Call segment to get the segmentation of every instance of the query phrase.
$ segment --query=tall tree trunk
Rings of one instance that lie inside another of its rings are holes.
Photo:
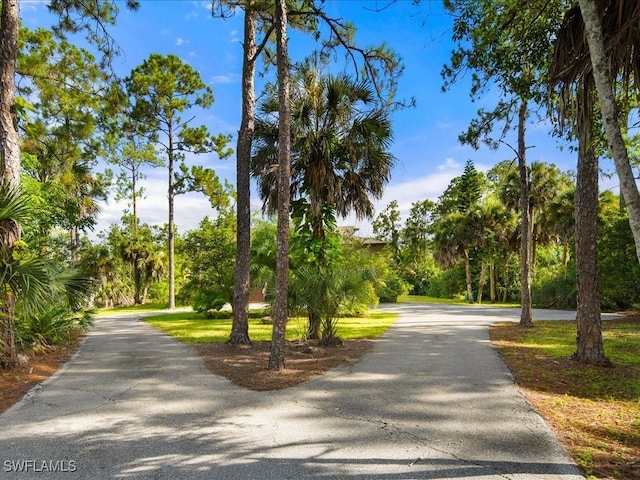
[[[577,308],[576,320],[577,324],[577,349],[572,358],[583,363],[599,365],[606,365],[610,363],[604,353],[601,330],[601,322],[597,259],[597,225],[598,203],[598,162],[592,143],[591,132],[591,124],[579,126],[583,131],[580,138],[575,205],[576,239]]]
[[[19,0],[3,0],[0,5],[1,10],[0,19],[0,173],[0,180],[12,188],[19,188],[20,172],[20,155],[19,140],[14,109],[15,103],[15,78],[19,23]],[[0,366],[7,368],[17,364],[17,353],[15,343],[15,298],[13,292],[6,286],[0,289]],[[2,263],[12,261],[13,250],[20,237],[20,226],[16,221],[8,220],[0,224],[0,242],[3,246],[5,258],[1,258]]]
[[[168,236],[169,290],[169,296],[168,309],[175,309],[175,231],[174,208],[175,193],[174,180],[174,165],[173,146],[172,129],[169,125],[169,131],[168,166],[168,208],[169,212],[168,225]]]
[[[495,269],[495,261],[492,257],[489,262],[489,271],[490,293],[490,301],[495,304],[496,301],[496,292]]]
[[[502,293],[502,303],[506,303],[508,296],[509,273],[509,266],[508,264],[510,255],[507,255],[504,260],[503,277],[504,285],[504,289]]]
[[[241,123],[237,143],[237,162],[236,166],[237,178],[237,230],[236,235],[237,243],[233,298],[233,323],[228,343],[235,344],[249,344],[248,319],[250,288],[250,247],[251,225],[250,202],[250,167],[252,142],[254,133],[255,115],[255,64],[257,51],[256,42],[256,11],[246,6],[244,22],[243,64],[242,79],[242,112]]]
[[[615,96],[605,50],[601,21],[595,0],[579,0],[581,12],[585,27],[594,79],[608,145],[615,164],[617,174],[619,178],[621,192],[627,206],[630,226],[633,234],[638,259],[640,263],[640,195],[629,160],[628,153],[621,132],[618,113],[615,102]]]
[[[284,368],[284,346],[286,325],[288,314],[288,275],[289,253],[289,216],[290,194],[290,132],[289,65],[287,39],[287,17],[286,0],[275,0],[275,26],[277,38],[277,66],[279,109],[278,166],[278,187],[277,256],[275,298],[272,340],[268,369],[273,370],[280,370]]]
[[[312,340],[321,340],[321,333],[320,333],[322,321],[320,315],[316,312],[308,311],[308,325],[306,338]],[[314,240],[324,245],[324,240],[326,236],[323,225],[321,213],[314,213],[321,211],[321,207],[312,207],[314,222],[312,229],[312,235]],[[326,257],[322,256],[319,260],[317,256],[318,275],[327,270]],[[327,296],[326,288],[325,291],[319,292],[317,294]],[[323,248],[323,255],[324,253],[324,247]]]
[[[477,297],[476,303],[481,304],[483,295],[484,287],[486,283],[487,270],[488,262],[485,260],[483,260],[481,266],[481,270],[478,284]]]
[[[134,279],[134,304],[138,305],[142,305],[143,276],[142,269],[139,263],[139,259],[136,257],[132,263],[133,267]]]
[[[472,304],[474,303],[473,296],[472,286],[471,271],[469,253],[467,249],[464,249],[465,273],[466,289],[467,291],[468,303]]]
[[[132,223],[132,230],[134,234],[137,232],[138,221],[137,210],[137,195],[136,190],[137,186],[136,177],[136,171],[134,167],[132,177],[132,216],[133,214]]]
[[[530,260],[530,266],[531,276],[533,271],[535,269],[536,257],[536,250],[537,246],[534,231],[535,233],[535,224],[537,220],[536,209],[531,208],[530,212],[529,229],[530,252],[529,256]],[[531,188],[531,185],[528,187]]]
[[[521,230],[520,261],[521,259],[521,313],[520,326],[529,327],[533,325],[531,290],[531,265],[532,239],[531,216],[530,193],[530,180],[528,167],[526,161],[525,127],[528,109],[527,101],[523,101],[519,110],[518,137],[518,162],[520,182]]]

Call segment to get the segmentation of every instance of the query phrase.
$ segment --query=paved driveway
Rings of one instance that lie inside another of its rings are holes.
[[[235,386],[223,378],[209,374],[194,350],[164,335],[134,316],[99,319],[79,352],[65,368],[0,417],[0,478],[255,479],[579,479],[581,475],[545,424],[514,387],[509,372],[489,344],[487,326],[498,320],[518,317],[519,310],[452,306],[402,305],[387,308],[400,311],[400,319],[377,343],[373,351],[356,364],[341,368],[293,388],[276,392],[253,392]],[[569,312],[544,312],[545,317],[572,318]]]

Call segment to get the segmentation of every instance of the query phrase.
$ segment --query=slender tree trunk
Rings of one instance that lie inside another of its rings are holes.
[[[504,286],[505,285],[502,297],[502,303],[506,303],[506,302],[508,298],[508,286],[509,280],[508,263],[509,257],[505,258],[505,263],[503,273]]]
[[[137,225],[138,221],[137,210],[137,195],[136,190],[137,186],[136,177],[136,173],[135,168],[131,171],[133,172],[132,177],[132,212],[133,216],[132,223],[132,230],[134,234],[137,232]]]
[[[0,5],[1,10],[0,19],[0,173],[0,180],[11,188],[19,188],[20,172],[20,155],[19,140],[14,109],[15,103],[15,78],[19,23],[19,0],[3,0]],[[18,361],[15,343],[15,298],[13,292],[6,286],[0,289],[0,366],[6,368],[16,365]],[[0,223],[0,242],[3,246],[5,258],[0,258],[3,263],[13,261],[12,256],[13,250],[21,235],[19,223],[11,220]]]
[[[319,314],[316,312],[308,311],[308,318],[307,339],[316,340],[321,340],[321,332],[322,320]],[[322,222],[321,213],[313,213],[314,219],[314,224],[312,230],[313,239],[319,242],[323,242],[326,236],[324,230]],[[327,265],[324,257],[318,261],[318,275],[326,271]],[[320,295],[327,296],[326,287],[324,291],[317,293]],[[321,208],[312,208],[313,212],[320,212]]]
[[[0,299],[0,320],[2,327],[0,334],[0,346],[2,354],[0,357],[0,367],[5,368],[10,368],[18,364],[18,359],[15,341],[15,323],[14,319],[15,311],[15,297],[13,293],[10,289],[6,288],[2,292]]]
[[[492,257],[489,262],[489,271],[490,293],[490,301],[495,304],[496,301],[496,292],[495,269],[495,262]]]
[[[477,303],[480,304],[482,303],[482,299],[484,287],[486,283],[487,267],[487,262],[483,260],[482,263],[481,267],[481,271],[478,285],[477,296]]]
[[[287,17],[286,0],[275,0],[275,26],[277,38],[277,66],[279,109],[278,165],[278,186],[277,257],[275,298],[272,341],[268,369],[273,370],[280,370],[284,368],[284,347],[286,324],[288,317],[288,289],[289,237],[290,172],[290,140],[289,69],[287,38]]]
[[[0,138],[1,169],[2,179],[12,187],[19,187],[20,171],[20,156],[19,137],[16,125],[16,119],[14,110],[15,102],[15,78],[19,20],[19,0],[3,0],[1,4],[0,31]]]
[[[577,349],[572,358],[583,363],[599,365],[606,365],[610,363],[604,353],[601,330],[601,321],[597,258],[597,224],[598,202],[598,162],[592,143],[590,124],[580,126],[583,131],[580,140],[577,174],[576,198],[575,203],[576,237],[577,310],[576,318],[577,326]]]
[[[536,257],[536,253],[537,245],[534,232],[535,232],[535,222],[537,221],[536,210],[537,209],[531,208],[530,212],[529,229],[530,252],[529,256],[530,260],[530,267],[531,275],[533,275],[533,270],[535,269]],[[531,185],[528,187],[531,188]]]
[[[473,296],[472,288],[471,269],[470,264],[469,253],[467,249],[464,249],[465,271],[465,275],[466,287],[468,299],[468,303],[472,304],[474,303]]]
[[[528,168],[526,161],[525,126],[528,108],[527,102],[523,101],[519,110],[518,137],[518,162],[520,181],[520,186],[521,226],[521,243],[520,247],[521,267],[521,313],[520,326],[528,327],[533,325],[531,290],[531,254],[532,250],[531,245],[532,239],[530,193],[530,180]]]
[[[248,319],[250,288],[250,247],[251,225],[250,202],[250,167],[252,142],[254,133],[255,115],[255,65],[257,49],[256,44],[256,11],[248,7],[245,9],[244,28],[242,87],[242,118],[237,143],[237,162],[236,166],[237,178],[237,244],[233,299],[233,323],[228,343],[235,344],[249,344]]]
[[[317,313],[309,311],[308,314],[308,324],[306,338],[312,340],[320,340],[320,334],[321,318]]]
[[[139,265],[139,261],[137,257],[132,263],[133,264],[134,282],[134,304],[138,305],[142,305],[142,291],[143,287],[142,276],[142,270]]]
[[[174,182],[174,167],[173,146],[172,129],[169,125],[169,129],[168,168],[168,208],[169,212],[168,225],[168,236],[169,288],[169,300],[168,309],[175,309],[175,231],[174,208],[175,193]]]
[[[627,206],[629,221],[633,235],[638,259],[640,263],[640,193],[629,160],[627,149],[622,137],[611,77],[608,66],[603,37],[601,21],[595,0],[578,0],[585,27],[596,89],[609,149],[613,158],[620,184],[620,189]]]

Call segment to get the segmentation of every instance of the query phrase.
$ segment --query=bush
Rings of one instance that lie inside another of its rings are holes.
[[[395,274],[392,274],[384,280],[383,284],[376,289],[376,293],[381,303],[396,303],[399,295],[404,295],[408,293],[411,287],[410,285]]]
[[[536,307],[543,308],[572,309],[576,309],[576,297],[577,293],[575,275],[575,266],[572,262],[568,267],[558,266],[539,269],[536,274],[536,279],[532,286],[532,302]]]
[[[598,244],[598,254],[601,300],[602,309],[610,310],[625,310],[640,302],[640,265],[637,258],[632,233],[626,216],[621,216],[602,228]]]
[[[16,343],[21,349],[30,348],[39,349],[72,342],[78,334],[86,331],[93,324],[92,311],[81,311],[75,312],[65,305],[54,305],[42,311],[30,315],[27,320],[21,315],[16,323]]]
[[[193,297],[192,306],[195,311],[200,313],[212,311],[219,311],[224,307],[227,302],[227,296],[223,294],[217,289],[210,289],[202,288],[194,293]]]
[[[426,295],[437,298],[454,298],[466,290],[464,279],[464,267],[461,265],[457,265],[445,271],[441,271],[432,277]]]

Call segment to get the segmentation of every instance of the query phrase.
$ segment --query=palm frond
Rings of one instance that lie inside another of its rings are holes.
[[[8,288],[22,301],[24,308],[27,313],[31,313],[45,307],[55,296],[49,281],[50,277],[50,271],[45,262],[39,258],[32,258],[20,261],[4,262],[0,265],[0,283],[4,288]]]
[[[23,223],[28,217],[30,210],[29,196],[21,194],[18,187],[12,186],[4,181],[0,181],[0,222],[7,221],[13,221],[19,223]]]

